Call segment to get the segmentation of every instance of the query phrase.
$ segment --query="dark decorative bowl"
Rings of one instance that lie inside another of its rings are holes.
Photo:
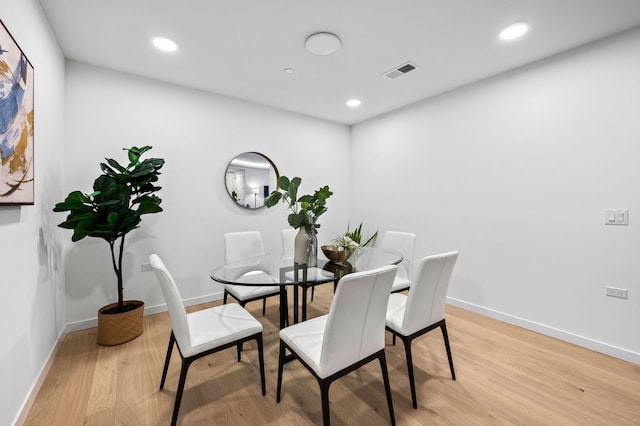
[[[333,245],[322,245],[321,248],[325,256],[331,261],[337,263],[342,263],[346,261],[350,257],[352,253],[350,250],[345,250],[344,247],[341,247]]]

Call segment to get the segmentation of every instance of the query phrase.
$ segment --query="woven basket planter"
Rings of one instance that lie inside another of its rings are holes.
[[[100,345],[110,346],[117,345],[130,341],[142,334],[143,330],[143,324],[144,302],[135,300],[124,301],[124,306],[131,306],[135,305],[135,308],[121,313],[104,313],[117,306],[117,303],[112,303],[101,308],[98,312],[98,326],[97,343]]]

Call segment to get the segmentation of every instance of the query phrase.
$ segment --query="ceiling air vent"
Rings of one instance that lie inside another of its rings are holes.
[[[411,62],[408,62],[394,69],[383,74],[383,76],[384,76],[390,79],[395,79],[414,70],[419,67]]]

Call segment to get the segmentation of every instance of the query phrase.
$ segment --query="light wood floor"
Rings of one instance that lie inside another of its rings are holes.
[[[388,334],[386,351],[397,425],[640,425],[640,366],[622,361],[457,308],[448,306],[447,319],[457,380],[451,380],[441,333],[435,330],[414,342],[414,357],[419,409],[412,408],[402,342],[393,347]],[[164,313],[146,317],[144,334],[132,342],[115,347],[97,347],[95,328],[72,333],[66,336],[25,423],[29,425],[163,425],[170,422],[179,370],[179,355],[175,349],[164,391],[158,390],[170,327],[168,315]],[[282,402],[275,403],[278,347],[278,315],[277,298],[270,298],[266,316],[261,316],[261,302],[250,303],[247,307],[264,325],[267,396],[261,396],[255,344],[246,345],[241,364],[236,361],[234,348],[196,361],[190,368],[178,422],[183,425],[305,425],[322,423],[319,389],[316,380],[297,361],[285,365]],[[332,423],[336,425],[384,425],[390,422],[378,362],[373,362],[333,383],[330,391]],[[326,312],[331,300],[331,285],[318,286],[309,311],[310,317]]]

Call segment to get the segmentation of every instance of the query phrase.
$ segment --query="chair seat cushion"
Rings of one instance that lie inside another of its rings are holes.
[[[400,293],[392,293],[389,298],[388,304],[387,306],[386,321],[385,325],[397,332],[405,336],[411,334],[408,330],[403,330],[402,328],[407,298],[407,295]]]
[[[321,371],[320,366],[320,358],[326,323],[329,315],[323,315],[282,329],[279,334],[281,340],[285,343],[321,378],[327,377],[336,371]]]
[[[280,286],[244,286],[240,285],[224,284],[224,288],[238,300],[243,301],[270,295],[280,292]],[[256,283],[278,282],[273,277],[262,271],[254,271],[246,274],[239,278],[237,282]]]
[[[187,314],[187,319],[189,323],[191,346],[186,348],[181,345],[180,349],[184,357],[188,357],[221,346],[230,342],[262,332],[263,328],[262,324],[258,321],[248,312],[244,308],[237,304],[228,304],[206,309]]]
[[[410,279],[399,277],[395,277],[392,287],[391,291],[394,292],[408,289],[411,285],[412,283]]]

